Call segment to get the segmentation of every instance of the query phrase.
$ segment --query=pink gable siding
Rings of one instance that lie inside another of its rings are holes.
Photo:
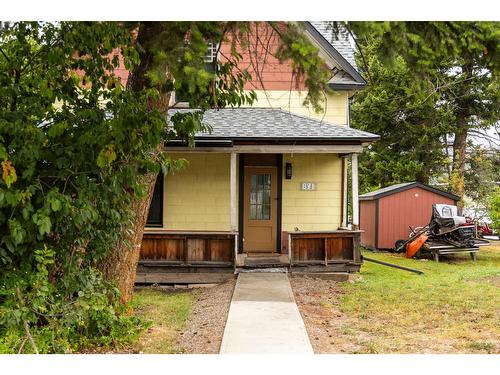
[[[242,70],[247,69],[252,78],[245,85],[245,90],[283,90],[287,91],[291,90],[302,89],[305,87],[303,83],[297,81],[292,73],[292,66],[290,61],[282,63],[273,55],[279,47],[279,37],[271,27],[265,23],[257,23],[250,26],[251,34],[249,45],[244,48],[237,42],[237,51],[242,54],[242,58],[238,65],[237,69]],[[126,86],[129,73],[125,67],[119,50],[115,50],[110,56],[118,55],[119,61],[119,67],[115,69],[115,74],[120,80],[123,86]],[[220,48],[220,54],[219,59],[223,61],[230,56],[231,50],[231,41],[229,40],[224,42]],[[281,22],[278,27],[286,27],[285,23]]]
[[[237,68],[241,70],[247,69],[253,78],[244,87],[248,90],[259,90],[263,89],[270,90],[295,90],[298,88],[303,89],[305,86],[300,81],[297,87],[297,81],[293,74],[292,66],[290,61],[280,63],[278,59],[272,55],[276,53],[280,43],[279,37],[276,32],[266,23],[262,22],[250,25],[250,40],[248,45],[244,49],[241,44],[237,42],[238,50],[243,57]],[[220,49],[221,55],[221,59],[224,60],[224,56],[230,56],[231,44],[230,41],[223,44]],[[282,28],[286,27],[285,22],[280,22],[278,27]]]

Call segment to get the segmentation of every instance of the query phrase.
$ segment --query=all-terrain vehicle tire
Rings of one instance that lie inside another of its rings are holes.
[[[395,246],[393,252],[397,252],[396,250],[403,245],[406,241],[407,240],[400,239],[395,242]],[[405,251],[405,248],[403,248],[399,250],[399,254],[400,253]]]

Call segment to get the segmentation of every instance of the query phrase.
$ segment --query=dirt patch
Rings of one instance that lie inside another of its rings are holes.
[[[485,277],[478,280],[481,281],[486,282],[497,287],[498,288],[500,288],[500,275],[496,275],[498,276],[493,276]]]
[[[194,290],[195,298],[190,316],[187,323],[186,329],[181,332],[179,337],[178,344],[183,350],[184,353],[195,354],[215,354],[219,353],[230,304],[235,284],[235,280],[231,280],[224,283],[208,288],[202,288]]]
[[[356,349],[351,340],[346,340],[345,336],[343,332],[346,328],[346,320],[339,308],[339,297],[345,293],[340,283],[328,280],[314,279],[309,277],[291,276],[290,280],[297,304],[303,319],[312,345],[315,353],[348,353],[352,352]]]

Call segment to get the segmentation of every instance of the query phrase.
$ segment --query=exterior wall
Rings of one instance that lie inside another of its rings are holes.
[[[230,58],[233,41],[242,58],[238,62],[238,70],[250,72],[251,78],[245,85],[245,90],[261,90],[264,88],[267,90],[294,90],[305,87],[302,82],[297,82],[296,78],[293,74],[292,64],[290,60],[281,63],[274,55],[280,46],[280,39],[277,33],[265,22],[249,23],[248,37],[248,41],[238,37],[234,40],[228,40],[220,46],[220,52],[219,59],[224,62],[229,56]],[[286,28],[286,23],[280,22],[277,27]]]
[[[281,108],[285,110],[289,110],[293,113],[310,117],[341,125],[347,124],[347,98],[353,92],[341,91],[335,92],[327,95],[324,113],[316,113],[312,108],[304,107],[302,103],[306,95],[305,86],[302,82],[297,82],[293,73],[291,61],[281,62],[270,53],[276,51],[281,43],[275,31],[265,23],[259,23],[257,27],[254,23],[250,28],[250,42],[247,48],[238,47],[242,57],[238,64],[238,70],[248,70],[252,77],[245,85],[245,90],[254,90],[258,98],[252,106],[257,107],[266,107]],[[117,55],[119,64],[114,73],[125,87],[127,82],[129,73],[125,67],[122,56],[119,50],[115,50],[110,55],[110,59]],[[219,60],[226,61],[225,56],[230,56],[232,43],[229,39],[220,48]],[[320,57],[328,58],[314,40],[310,41],[320,49]],[[279,27],[286,27],[284,22],[280,22]],[[172,105],[174,100],[172,96]]]
[[[282,231],[294,232],[296,227],[301,231],[335,230],[341,225],[342,169],[341,158],[334,154],[284,154],[283,159],[283,164],[292,163],[292,178],[288,180],[283,177],[282,206]],[[300,182],[316,182],[316,191],[300,191]]]
[[[164,229],[171,230],[216,231],[230,231],[230,154],[204,153],[172,154],[176,158],[184,158],[190,163],[185,169],[166,176],[164,187]]]
[[[361,237],[361,245],[370,248],[375,248],[376,246],[375,240],[376,232],[375,217],[376,219],[376,200],[372,200],[368,201],[360,201],[360,230],[362,230]]]
[[[121,50],[114,50],[112,54],[109,56],[112,58],[116,55],[118,58],[119,66],[114,70],[115,76],[119,79],[121,84],[125,87],[126,87],[128,79],[129,73],[129,72],[125,67],[123,56],[120,51]]]
[[[229,172],[230,154],[178,153],[174,157],[187,159],[189,164],[185,169],[166,176],[164,186],[164,230],[218,231],[230,231],[230,213]],[[293,171],[292,179],[288,180],[283,176],[282,207],[282,232],[294,232],[296,227],[301,231],[335,230],[341,225],[342,167],[341,158],[334,154],[285,154],[283,158],[283,165],[288,162],[292,164]],[[300,182],[316,182],[316,191],[300,191]]]
[[[348,92],[344,91],[340,91],[328,94],[325,101],[324,112],[316,113],[311,107],[307,107],[302,104],[307,93],[304,91],[274,90],[256,90],[257,100],[253,103],[253,107],[279,108],[296,114],[329,122],[339,125],[347,125],[347,108]]]
[[[396,240],[408,238],[409,230],[409,225],[413,228],[420,226],[424,226],[429,223],[432,213],[432,204],[442,203],[455,205],[455,202],[451,199],[435,193],[417,187],[408,190],[383,197],[379,199],[379,205],[378,248],[383,249],[393,248]]]
[[[274,30],[264,23],[250,25],[250,42],[247,48],[237,47],[242,56],[238,64],[238,70],[247,70],[252,77],[245,85],[245,90],[253,90],[257,95],[257,99],[251,106],[256,107],[265,107],[280,108],[284,110],[289,110],[293,113],[326,121],[341,125],[347,124],[347,102],[349,93],[345,91],[340,91],[328,94],[324,106],[324,112],[318,114],[311,108],[303,106],[303,101],[307,94],[304,83],[296,80],[290,60],[281,62],[271,54],[279,48],[280,39]],[[219,58],[223,61],[231,52],[231,40],[221,45]],[[286,27],[285,23],[280,23],[278,27]]]

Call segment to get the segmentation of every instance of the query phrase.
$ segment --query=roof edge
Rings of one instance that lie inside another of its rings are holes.
[[[244,136],[212,136],[209,133],[205,136],[201,135],[195,136],[195,140],[205,141],[238,141],[236,140],[245,141],[254,141],[271,142],[273,143],[281,141],[286,142],[286,141],[295,142],[303,141],[304,142],[316,142],[320,141],[329,142],[340,142],[348,144],[351,142],[352,144],[365,143],[371,143],[379,140],[380,136],[368,137],[348,137],[344,136],[328,137],[300,137],[296,136],[284,137],[266,137]]]
[[[447,192],[433,187],[429,185],[414,181],[409,183],[406,185],[392,190],[379,193],[374,195],[368,196],[360,195],[359,198],[360,201],[366,201],[379,199],[392,194],[408,190],[413,188],[418,187],[431,192],[447,197],[457,202],[460,200],[460,197],[452,193]]]
[[[328,85],[331,89],[338,90],[344,90],[348,91],[353,90],[361,90],[365,88],[366,87],[366,83],[355,83],[357,84],[349,83],[344,84],[340,83],[329,83]]]
[[[344,70],[352,76],[355,81],[361,84],[366,84],[366,82],[356,69],[345,59],[319,31],[308,21],[304,21],[305,29],[310,33],[312,37],[316,39],[321,46],[325,48],[325,49],[339,64]]]

